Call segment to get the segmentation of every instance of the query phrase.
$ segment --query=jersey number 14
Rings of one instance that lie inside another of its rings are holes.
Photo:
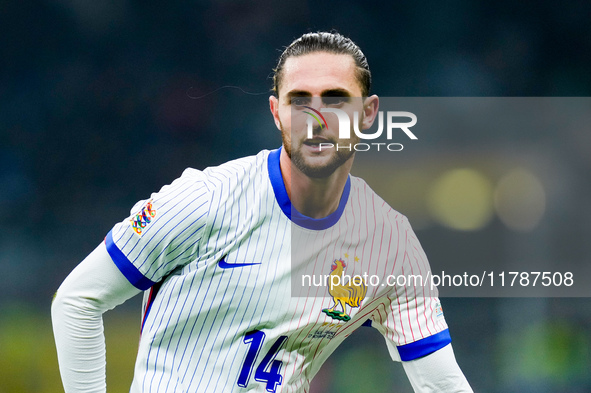
[[[282,379],[280,372],[283,362],[274,359],[280,349],[287,339],[287,336],[280,336],[275,342],[257,367],[255,372],[254,379],[260,382],[266,382],[266,391],[274,393],[278,385],[281,385]],[[255,330],[245,334],[244,343],[250,345],[237,381],[238,386],[243,387],[247,386],[256,360],[265,338],[265,333],[259,330]],[[270,368],[268,372],[266,368]]]

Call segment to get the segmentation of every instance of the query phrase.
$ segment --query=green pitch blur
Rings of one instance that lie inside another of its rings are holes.
[[[63,392],[59,371],[49,312],[41,313],[30,307],[19,304],[1,308],[0,314],[0,393],[50,393]],[[127,315],[121,312],[112,312],[105,315],[105,330],[107,350],[107,383],[110,393],[120,393],[129,392],[129,387],[132,379],[134,360],[136,356],[139,336],[139,314]],[[138,325],[138,329],[132,328]]]

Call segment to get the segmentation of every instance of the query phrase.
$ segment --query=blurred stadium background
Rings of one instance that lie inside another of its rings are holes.
[[[162,1],[4,0],[0,2],[0,357],[0,393],[62,392],[49,316],[51,296],[69,271],[101,241],[114,223],[128,215],[131,205],[180,175],[184,167],[202,168],[280,145],[280,138],[268,114],[269,76],[282,47],[304,32],[334,28],[355,40],[367,54],[374,77],[374,93],[384,96],[591,96],[591,3],[584,1],[477,2],[465,0],[383,5],[376,2]],[[383,177],[361,167],[357,170],[397,209],[409,216],[433,265],[481,258],[533,260],[591,262],[590,128],[567,133],[558,126],[555,135],[540,136],[530,130],[512,138],[482,134],[433,136],[439,155],[426,150],[420,158],[395,161]],[[591,392],[591,306],[587,298],[447,298],[443,303],[458,360],[476,392]],[[383,339],[369,328],[354,334],[328,361],[313,384],[314,392],[412,392],[400,365],[390,362]],[[108,384],[110,393],[128,392],[138,338],[140,298],[136,298],[105,316],[108,351]],[[455,207],[445,202],[459,198],[474,206],[476,214],[458,222]],[[224,89],[197,99],[227,84],[245,90]]]

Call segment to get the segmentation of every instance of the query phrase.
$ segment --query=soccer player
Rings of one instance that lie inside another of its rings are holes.
[[[202,170],[188,169],[176,180],[133,207],[130,216],[114,226],[100,245],[63,281],[52,304],[52,317],[62,379],[66,392],[105,392],[105,355],[102,314],[144,290],[143,323],[131,392],[308,392],[311,380],[335,348],[358,327],[369,324],[383,334],[392,359],[402,362],[415,392],[472,392],[455,359],[447,326],[437,297],[423,295],[420,287],[369,286],[366,280],[332,281],[346,272],[425,273],[429,270],[427,259],[407,220],[378,197],[362,180],[349,174],[355,154],[352,150],[319,147],[324,143],[339,144],[336,116],[325,116],[325,126],[314,127],[312,139],[307,134],[305,115],[324,108],[338,108],[346,112],[360,111],[359,126],[367,130],[377,115],[379,98],[370,94],[370,71],[363,52],[350,40],[337,33],[308,33],[295,40],[281,55],[274,76],[274,95],[269,98],[271,114],[283,137],[283,147]],[[329,273],[330,284],[297,289],[292,278],[311,267],[313,273]]]

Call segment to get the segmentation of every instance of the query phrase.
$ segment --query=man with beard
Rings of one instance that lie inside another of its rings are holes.
[[[131,216],[114,226],[103,242],[65,280],[57,292],[51,308],[61,373],[66,392],[105,392],[105,353],[101,313],[145,290],[142,329],[131,392],[305,392],[324,361],[345,338],[361,325],[371,325],[383,334],[393,360],[401,361],[416,392],[472,392],[455,360],[449,334],[437,297],[419,295],[415,288],[382,286],[368,289],[366,282],[342,282],[327,288],[309,288],[304,297],[292,294],[293,260],[341,273],[349,264],[366,271],[376,265],[385,266],[394,276],[410,270],[428,272],[428,262],[405,216],[392,209],[361,180],[349,174],[355,154],[352,150],[321,147],[340,143],[336,116],[327,116],[324,126],[315,127],[309,139],[306,128],[306,112],[335,107],[350,115],[359,111],[359,128],[369,129],[378,112],[378,96],[369,96],[370,74],[365,56],[351,40],[335,33],[307,33],[293,42],[281,55],[274,75],[274,95],[269,99],[271,112],[283,139],[283,147],[202,170],[187,169],[180,178],[132,208]]]

